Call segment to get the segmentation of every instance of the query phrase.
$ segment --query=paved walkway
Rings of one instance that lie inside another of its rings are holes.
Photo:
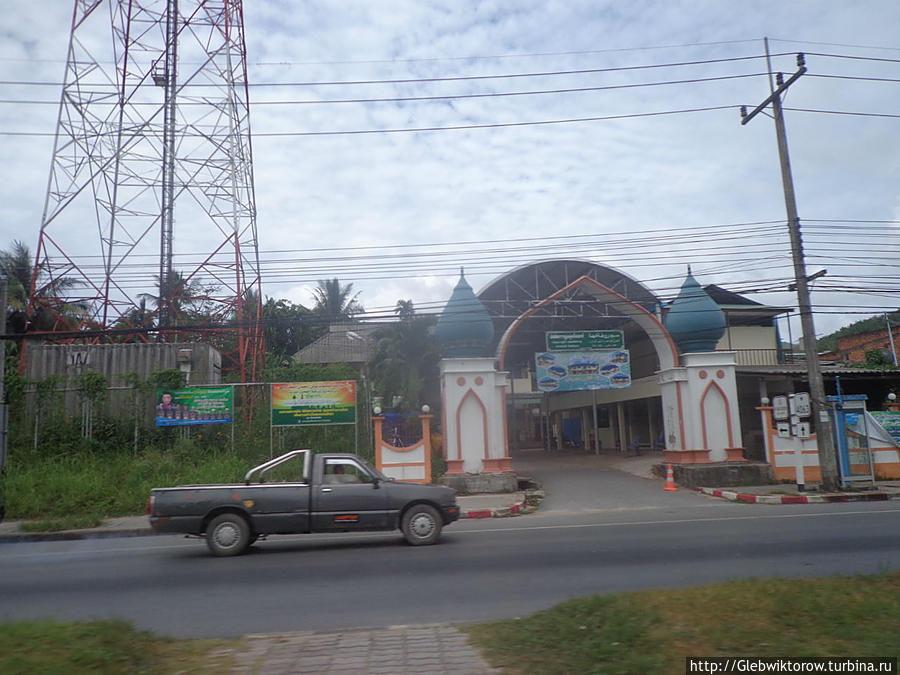
[[[469,644],[467,636],[452,626],[444,625],[402,626],[378,630],[368,630],[337,633],[314,633],[283,635],[254,636],[248,637],[246,649],[217,652],[213,657],[233,655],[236,666],[231,672],[245,674],[276,675],[311,674],[334,675],[394,675],[477,675],[499,672],[489,666],[476,649]]]

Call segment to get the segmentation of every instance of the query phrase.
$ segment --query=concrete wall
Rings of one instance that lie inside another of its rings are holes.
[[[778,348],[776,331],[774,327],[750,326],[729,326],[717,345],[716,350],[770,349],[774,350]]]

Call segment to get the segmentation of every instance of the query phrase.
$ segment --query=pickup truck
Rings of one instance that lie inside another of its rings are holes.
[[[428,545],[438,543],[443,526],[459,519],[455,490],[447,487],[399,482],[382,474],[362,459],[352,454],[316,454],[309,450],[294,450],[255,467],[246,473],[243,484],[191,485],[152,489],[147,508],[151,528],[158,533],[180,533],[204,538],[211,553],[217,556],[239,555],[258,539],[274,534],[401,530],[410,545]]]

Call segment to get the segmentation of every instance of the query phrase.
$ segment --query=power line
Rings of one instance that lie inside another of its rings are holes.
[[[419,102],[523,96],[528,96],[590,92],[702,83],[759,77],[766,76],[765,72],[755,73],[643,83],[589,87],[566,88],[546,90],[518,91],[426,96],[334,99],[283,100],[279,101],[253,101],[251,106],[295,105],[390,103],[407,102]],[[0,99],[0,104],[28,104],[59,105],[58,101],[46,100]],[[159,103],[151,102],[130,102],[129,107],[136,106],[159,107]],[[208,106],[206,102],[179,101],[179,106]],[[100,104],[114,107],[120,105],[117,101],[111,100]]]

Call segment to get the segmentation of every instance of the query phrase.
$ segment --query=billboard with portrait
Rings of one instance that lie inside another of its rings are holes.
[[[233,389],[229,386],[200,386],[175,389],[157,390],[156,426],[181,426],[211,424],[223,424],[232,422],[233,400]]]

